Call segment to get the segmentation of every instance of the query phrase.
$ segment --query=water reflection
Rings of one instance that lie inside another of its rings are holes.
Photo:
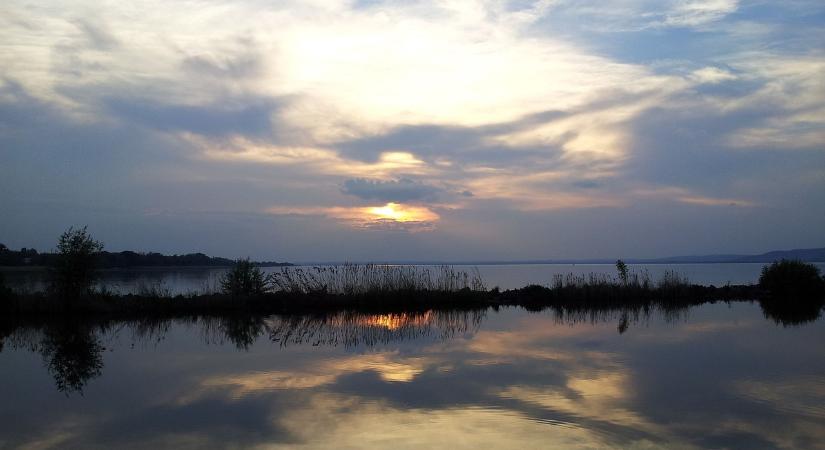
[[[322,316],[301,316],[283,317],[268,326],[270,339],[283,345],[310,343],[314,346],[320,345],[353,347],[358,345],[373,346],[392,342],[430,337],[441,339],[448,339],[462,334],[473,333],[478,327],[485,315],[485,310],[456,311],[442,310],[437,311],[430,310],[422,312],[375,314],[369,315],[349,312]]]
[[[768,298],[760,300],[760,305],[766,318],[772,319],[775,322],[784,326],[796,326],[815,321],[819,319],[825,306],[825,299],[815,300],[793,301],[796,299],[780,298],[776,299]]]
[[[77,324],[82,332],[63,329],[68,322],[0,326],[5,345],[0,356],[0,419],[0,447],[177,447],[436,448],[440,447],[689,448],[817,448],[825,437],[825,351],[820,344],[825,336],[825,324],[821,321],[785,328],[765,319],[758,304],[717,304],[679,311],[621,310],[546,310],[534,313],[515,308],[481,311],[430,311],[378,314],[341,313],[315,316],[207,317]],[[68,396],[43,387],[43,365]],[[86,383],[57,382],[59,373],[63,380],[85,379]],[[27,359],[33,349],[36,362],[35,366]],[[80,386],[84,395],[70,395]]]
[[[219,316],[198,316],[179,318],[148,318],[122,321],[73,318],[53,319],[32,323],[4,321],[0,328],[0,352],[7,341],[16,349],[24,348],[40,354],[47,370],[53,377],[58,390],[65,393],[81,392],[86,382],[101,375],[103,367],[104,340],[113,340],[125,334],[130,335],[131,347],[143,343],[160,343],[173,326],[182,325],[196,327],[205,344],[231,343],[236,349],[246,351],[263,335],[281,346],[309,344],[313,346],[373,347],[380,344],[423,338],[448,339],[460,334],[474,333],[486,313],[482,310],[459,311],[429,310],[421,312],[370,314],[351,312],[340,312],[332,314],[269,316],[242,314]]]
[[[241,314],[218,316],[197,316],[178,318],[147,318],[123,321],[82,319],[78,317],[51,319],[35,323],[0,321],[0,353],[7,340],[13,348],[25,348],[40,354],[59,391],[66,393],[81,392],[86,382],[101,375],[104,366],[102,354],[105,349],[104,340],[130,334],[132,348],[138,343],[160,343],[172,327],[182,324],[197,328],[205,344],[231,343],[237,350],[246,351],[263,336],[281,347],[307,345],[352,348],[360,346],[371,347],[410,340],[446,340],[460,336],[473,336],[486,316],[487,310],[427,310],[415,312],[372,314],[347,311],[328,314],[268,316]],[[616,308],[576,308],[550,307],[536,311],[552,318],[554,323],[571,325],[614,323],[619,334],[625,334],[632,324],[645,325],[652,317],[654,307]],[[819,319],[821,306],[803,311],[761,304],[764,315],[785,326],[796,326]],[[666,323],[686,321],[690,312],[689,308],[655,309],[656,317]]]

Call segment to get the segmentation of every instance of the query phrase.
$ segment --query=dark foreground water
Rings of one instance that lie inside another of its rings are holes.
[[[765,318],[757,303],[709,304],[679,313],[643,315],[587,312],[570,316],[514,308],[465,312],[424,312],[412,314],[244,317],[101,323],[66,321],[0,328],[0,448],[394,448],[742,448],[825,448],[825,323],[822,319],[787,327]]]
[[[109,270],[102,272],[101,286],[111,291],[127,294],[150,290],[158,290],[171,294],[212,293],[219,290],[219,278],[228,270],[224,268],[150,268],[144,269]],[[616,269],[614,264],[504,264],[502,265],[452,266],[458,270],[469,272],[477,270],[489,288],[498,286],[502,289],[516,289],[530,284],[549,285],[555,276],[571,274],[586,275],[592,273],[616,276]],[[763,263],[714,263],[710,264],[629,264],[630,271],[640,274],[647,274],[655,281],[661,278],[666,271],[676,272],[697,284],[722,286],[726,284],[748,284],[757,283]],[[8,284],[17,289],[27,291],[42,291],[48,281],[47,272],[40,270],[15,270],[2,271]],[[283,270],[275,267],[263,269],[268,273]],[[825,263],[814,263],[824,273]]]

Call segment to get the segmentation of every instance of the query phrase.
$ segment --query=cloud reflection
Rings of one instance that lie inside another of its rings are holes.
[[[691,310],[690,316],[640,317],[622,335],[616,332],[616,321],[626,314],[558,315],[509,309],[486,313],[431,311],[416,313],[352,314],[271,317],[258,321],[231,317],[98,327],[100,339],[115,352],[106,355],[107,373],[87,384],[84,398],[53,397],[42,389],[42,378],[30,377],[13,386],[22,394],[63,405],[48,411],[22,409],[16,417],[29,428],[8,429],[8,423],[0,423],[0,430],[13,446],[32,444],[76,446],[105,441],[123,446],[166,445],[223,446],[230,439],[241,439],[245,447],[290,446],[319,448],[384,447],[394,441],[411,447],[545,445],[549,443],[567,447],[678,448],[780,446],[812,447],[821,439],[822,410],[816,402],[822,393],[821,347],[797,345],[822,333],[818,322],[790,332],[765,319],[756,304],[708,305]],[[30,328],[6,333],[3,357],[28,353],[27,342],[38,342],[39,332]],[[123,394],[130,407],[122,408],[117,397],[102,395],[110,384],[133,383]],[[143,350],[127,350],[124,333],[154,344]],[[94,420],[78,410],[76,401],[95,405]],[[53,433],[38,429],[43,423],[57,424]],[[0,393],[7,394],[10,384],[0,384]],[[25,363],[2,376],[25,370]]]

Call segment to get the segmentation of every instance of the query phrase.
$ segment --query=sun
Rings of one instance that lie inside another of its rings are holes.
[[[370,207],[367,212],[380,219],[389,219],[401,222],[410,221],[411,214],[396,203],[389,203],[384,206],[378,207]]]
[[[439,216],[432,211],[423,207],[407,206],[392,202],[383,206],[366,208],[366,213],[376,220],[391,220],[397,222],[420,222],[437,220]]]

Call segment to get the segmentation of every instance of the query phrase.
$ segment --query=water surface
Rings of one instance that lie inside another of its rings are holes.
[[[101,285],[109,290],[122,293],[137,293],[147,289],[159,290],[171,294],[212,293],[219,289],[219,277],[226,272],[227,268],[149,268],[141,269],[107,270],[102,273]],[[592,273],[616,276],[616,267],[611,264],[505,264],[501,265],[453,266],[459,270],[469,272],[478,270],[488,287],[498,286],[502,289],[520,288],[530,284],[549,285],[555,276],[568,274],[585,275]],[[638,273],[647,273],[654,281],[662,277],[666,271],[675,272],[698,284],[722,286],[726,284],[746,284],[757,283],[763,263],[713,263],[709,264],[641,264],[629,265],[630,271]],[[34,291],[43,289],[47,281],[47,273],[43,271],[15,270],[3,272],[10,286],[23,290]],[[264,268],[266,273],[282,270],[276,267]],[[821,271],[825,272],[825,263],[814,263]]]
[[[757,303],[718,303],[673,313],[585,312],[569,315],[554,311],[529,312],[519,308],[378,315],[348,313],[314,316],[227,317],[106,323],[69,320],[0,328],[0,448],[140,448],[152,446],[191,448],[263,447],[316,448],[823,448],[825,430],[825,322],[818,320],[787,327],[765,317]]]

